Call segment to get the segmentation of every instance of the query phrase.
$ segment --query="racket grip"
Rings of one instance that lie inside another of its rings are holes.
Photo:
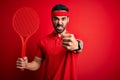
[[[22,68],[21,71],[24,71],[24,68]],[[22,57],[23,58],[24,58],[23,54]]]
[[[24,71],[24,68],[22,68],[21,71]],[[22,57],[23,59],[23,56]]]

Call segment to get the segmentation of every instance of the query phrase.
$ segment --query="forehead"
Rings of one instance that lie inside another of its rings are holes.
[[[59,19],[63,18],[67,18],[69,16],[53,16],[53,18],[59,18]]]

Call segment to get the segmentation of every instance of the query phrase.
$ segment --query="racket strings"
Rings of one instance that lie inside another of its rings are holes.
[[[32,18],[30,17],[31,13],[27,13],[30,12],[26,9],[22,12],[21,16],[22,24],[25,26],[21,28],[23,28],[23,32],[22,30],[23,35],[27,36],[27,35],[31,34],[32,30],[31,28],[33,27],[32,23]],[[30,15],[29,16],[29,14],[30,14]],[[33,28],[33,29],[34,29],[35,28]],[[26,31],[25,32],[25,30],[26,30]]]
[[[20,27],[20,32],[21,30],[20,34],[21,33],[25,36],[26,36],[27,30],[27,28],[25,32],[26,25],[25,22],[26,22],[25,18],[26,20],[24,13],[21,11],[19,15],[19,20],[17,20],[21,22],[20,23],[18,27]]]
[[[23,20],[21,19],[21,17],[22,16],[20,12],[19,14],[16,14],[17,17],[16,16],[14,21],[14,25],[15,27],[14,27],[15,29],[18,33],[21,33],[23,35],[24,30],[22,26],[24,26],[24,24],[23,24]],[[20,15],[21,15],[21,16]]]
[[[25,32],[25,28],[26,24],[25,23],[26,21],[24,17],[25,17],[22,11],[20,12],[17,14],[16,13],[17,18],[16,16],[14,22],[15,26],[15,30],[16,29],[18,33],[21,33],[21,35],[26,36],[27,30],[27,28]]]
[[[28,28],[29,32],[29,33],[34,32],[35,27],[39,25],[36,25],[37,21],[36,22],[37,17],[35,16],[36,14],[32,12],[31,13],[27,13],[26,17],[27,15],[29,17],[31,21],[30,22],[28,18],[25,19],[28,19],[28,24],[32,26],[30,28],[28,25],[29,30]],[[27,12],[29,12],[28,10]]]
[[[14,22],[13,20],[14,24],[13,22],[14,26],[14,27],[16,31],[17,32],[21,34],[21,35],[25,37],[35,32],[36,32],[36,31],[39,27],[39,17],[35,11],[29,8],[25,8],[23,9],[22,9],[18,11],[17,12],[14,17]]]
[[[25,29],[27,30],[23,32],[25,33],[23,34],[30,34],[30,29],[32,25],[30,24],[31,22],[29,19],[31,18],[29,17],[27,12],[29,11],[25,10],[27,11],[23,12],[24,13],[23,15],[24,17],[23,18],[24,22],[23,20],[25,26],[24,31]],[[29,23],[29,21],[30,21],[30,22]],[[30,26],[29,27],[29,25],[30,25]]]
[[[39,17],[36,12],[32,11],[34,12],[26,11],[30,13],[27,13],[27,14],[30,19],[28,21],[29,23],[28,24],[32,26],[30,27],[28,26],[30,34],[32,33],[30,32],[34,32],[38,29],[35,28],[40,25],[38,24],[39,22]],[[27,17],[26,19],[28,19]]]

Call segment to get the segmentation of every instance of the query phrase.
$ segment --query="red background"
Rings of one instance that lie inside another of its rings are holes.
[[[120,1],[118,0],[42,0],[44,1],[36,0],[1,0],[0,3],[0,79],[3,80],[35,80],[36,77],[39,80],[39,71],[32,72],[27,70],[23,72],[22,72],[18,69],[16,69],[16,59],[20,56],[21,50],[21,41],[19,37],[14,31],[12,27],[12,19],[14,12],[18,9],[22,7],[31,7],[35,9],[38,13],[40,17],[40,27],[36,34],[31,37],[28,42],[27,49],[27,56],[29,57],[29,61],[33,60],[35,43],[37,40],[39,36],[41,38],[52,31],[53,29],[51,22],[51,14],[50,16],[51,9],[54,5],[58,3],[62,3],[69,7],[71,13],[70,18],[70,23],[68,29],[70,31],[76,34],[80,35],[80,36],[84,43],[84,49],[82,53],[81,53],[79,65],[79,80],[120,80],[120,58],[119,60],[120,54],[120,35],[119,37],[120,31]]]

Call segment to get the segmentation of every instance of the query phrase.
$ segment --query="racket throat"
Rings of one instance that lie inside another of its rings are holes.
[[[23,37],[21,38],[22,42],[22,49],[21,56],[23,59],[26,55],[26,51],[28,38]]]

